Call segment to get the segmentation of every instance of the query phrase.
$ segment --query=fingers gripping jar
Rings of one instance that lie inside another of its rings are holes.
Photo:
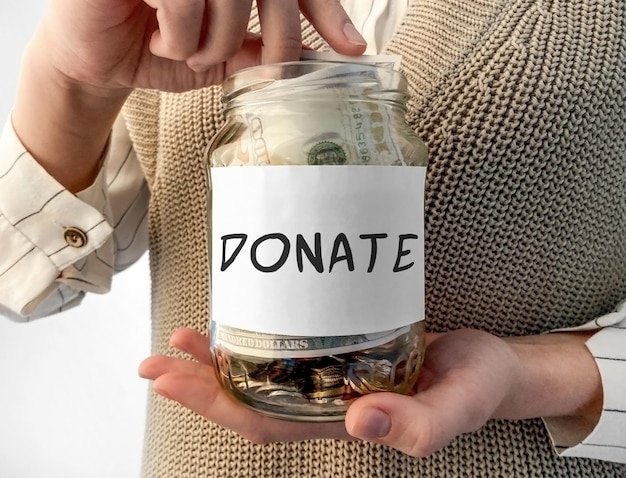
[[[226,124],[208,148],[209,200],[211,240],[211,349],[218,378],[229,393],[243,403],[269,416],[302,421],[341,421],[350,403],[361,395],[382,391],[412,394],[424,353],[424,244],[423,240],[424,192],[427,149],[405,123],[406,82],[398,70],[369,64],[304,61],[257,67],[241,71],[224,82]]]

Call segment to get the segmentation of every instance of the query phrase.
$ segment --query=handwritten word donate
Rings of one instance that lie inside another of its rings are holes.
[[[283,233],[271,233],[263,235],[252,241],[246,251],[252,265],[256,270],[266,273],[276,272],[286,265],[293,249],[298,270],[303,273],[305,261],[309,263],[319,274],[324,272],[326,262],[328,273],[332,272],[334,267],[343,261],[349,271],[355,271],[355,257],[349,238],[343,233],[337,234],[332,241],[332,248],[329,256],[324,259],[323,250],[329,251],[328,244],[322,244],[322,233],[315,233],[312,245],[308,243],[302,234],[296,234],[295,241],[290,239]],[[395,242],[387,233],[359,234],[357,241],[369,241],[369,261],[366,272],[371,273],[376,267],[379,247],[395,247],[394,253],[395,259],[392,272],[400,272],[410,269],[415,263],[407,258],[412,252],[404,242],[418,239],[418,235],[410,233],[397,235]],[[222,246],[221,263],[220,271],[224,272],[235,262],[248,243],[248,234],[241,233],[221,235]],[[271,263],[262,264],[263,260],[267,261],[267,251],[269,247],[278,251],[277,258]],[[229,241],[238,241],[234,247],[229,246]]]

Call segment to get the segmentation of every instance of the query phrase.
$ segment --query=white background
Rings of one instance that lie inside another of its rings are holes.
[[[146,256],[139,263],[115,278],[112,292],[108,295],[87,297],[82,306],[71,311],[30,324],[15,324],[0,316],[0,478],[133,478],[139,476],[146,396],[148,392],[148,383],[138,377],[136,372],[139,362],[149,354],[149,284]],[[45,0],[3,0],[0,4],[0,120],[4,124],[13,102],[21,53],[46,5]]]

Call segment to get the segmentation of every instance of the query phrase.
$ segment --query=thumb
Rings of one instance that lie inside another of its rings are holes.
[[[354,437],[389,446],[414,457],[426,457],[443,447],[459,434],[472,428],[463,417],[466,416],[459,408],[459,402],[454,404],[457,408],[450,408],[445,404],[446,396],[438,393],[440,399],[436,402],[428,391],[424,395],[408,396],[391,393],[376,393],[359,398],[350,407],[347,413],[345,423],[348,433]]]

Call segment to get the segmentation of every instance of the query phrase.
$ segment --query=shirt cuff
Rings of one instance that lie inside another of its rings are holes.
[[[0,215],[3,229],[7,229],[2,237],[8,237],[10,253],[0,265],[3,284],[28,281],[28,285],[22,288],[15,286],[9,291],[2,291],[3,305],[21,313],[32,306],[32,298],[44,293],[63,271],[103,246],[114,230],[106,216],[106,196],[104,175],[102,171],[93,186],[76,196],[67,190],[45,171],[43,167],[32,157],[21,143],[9,120],[0,138]],[[33,271],[33,264],[37,264],[39,270]]]
[[[578,328],[569,330],[591,330],[603,327],[587,341],[586,345],[596,361],[601,377],[603,389],[603,409],[598,421],[594,423],[583,417],[560,417],[543,419],[546,425],[558,455],[573,457],[581,457],[626,463],[626,301],[620,304],[614,311]]]

